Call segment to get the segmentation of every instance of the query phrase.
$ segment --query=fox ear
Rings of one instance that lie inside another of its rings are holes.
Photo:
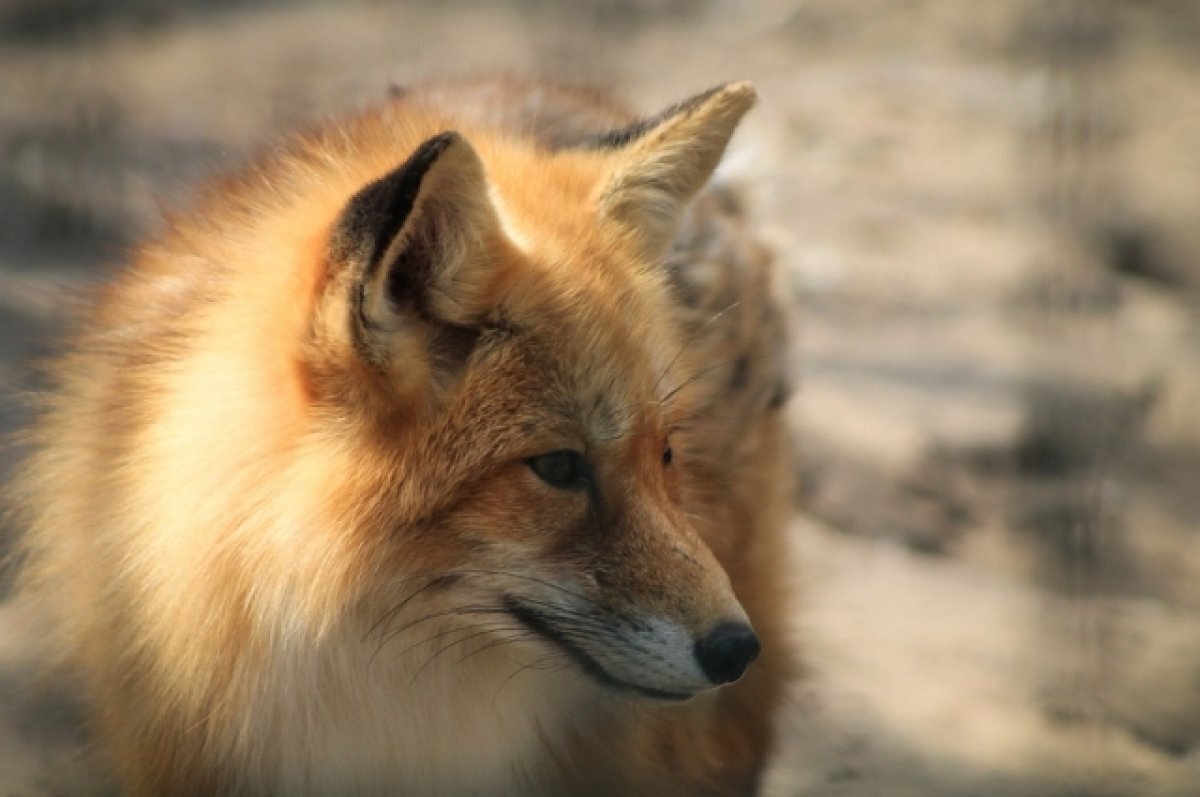
[[[619,165],[609,181],[601,186],[598,202],[603,215],[637,234],[646,253],[656,257],[669,246],[683,209],[709,178],[719,162],[739,121],[752,106],[757,95],[748,82],[736,82],[715,87],[671,107],[656,116],[641,120],[628,127],[605,134],[589,142],[594,149],[616,150],[620,155]]]
[[[430,349],[444,349],[447,337],[461,342],[488,311],[497,278],[495,262],[503,237],[500,221],[490,200],[482,162],[470,144],[456,132],[445,132],[422,143],[403,165],[361,189],[351,198],[335,224],[330,244],[332,257],[350,265],[352,322],[356,346],[365,357],[383,363],[397,356],[431,358]]]

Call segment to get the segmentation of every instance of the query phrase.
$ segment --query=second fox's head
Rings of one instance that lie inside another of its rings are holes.
[[[457,608],[483,628],[523,628],[523,644],[551,646],[604,685],[657,698],[682,698],[738,678],[758,652],[758,642],[723,570],[688,518],[689,452],[677,445],[677,432],[696,412],[688,385],[703,368],[679,332],[661,263],[689,201],[706,183],[755,93],[747,84],[730,84],[705,92],[657,116],[570,148],[550,151],[509,136],[439,124],[436,111],[407,108],[362,130],[360,148],[387,153],[387,136],[414,139],[405,119],[416,115],[433,132],[341,199],[315,247],[315,278],[298,356],[309,432],[343,464],[309,477],[311,492],[324,495],[322,524],[339,529],[345,586],[363,620],[395,631],[411,621],[400,607],[435,599],[451,620]]]

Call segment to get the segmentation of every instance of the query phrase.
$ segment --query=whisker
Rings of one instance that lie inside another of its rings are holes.
[[[740,358],[733,358],[720,361],[698,371],[686,380],[666,394],[659,402],[660,405],[668,404],[672,398],[685,388],[693,384],[701,378],[715,370],[729,365],[737,361]]]
[[[688,333],[686,338],[680,347],[660,373],[653,384],[652,392],[656,393],[661,385],[663,379],[668,375],[687,349],[694,344],[702,332],[721,319],[728,313],[740,305],[740,300],[735,300],[709,317]],[[614,415],[617,415],[620,425],[632,417],[637,407],[645,405],[653,405],[660,406],[665,403],[666,399],[657,401],[634,402],[614,410]],[[678,388],[671,393],[677,392]]]
[[[442,647],[423,663],[413,676],[410,682],[410,687],[414,686],[417,680],[424,671],[438,658],[450,649],[467,641],[488,634],[495,633],[490,629],[486,629],[481,631],[477,631],[464,637],[455,640]],[[506,638],[507,643],[516,640],[513,638]]]
[[[559,591],[586,603],[591,604],[590,599],[585,595],[550,581],[521,573],[501,570],[469,569],[456,572],[467,574],[477,574],[502,576],[523,579],[532,583],[536,583]]]
[[[467,630],[488,629],[500,631],[509,630],[523,630],[522,627],[512,624],[505,624],[498,622],[489,624],[489,621],[476,621],[463,626],[458,626],[442,630],[408,646],[398,653],[397,657],[403,656],[419,647],[452,634],[462,632]]]
[[[495,709],[498,699],[505,686],[509,683],[518,675],[523,672],[533,669],[545,670],[545,662],[550,661],[558,660],[563,662],[566,658],[564,653],[555,653],[553,654],[548,654],[530,663],[516,667],[512,673],[504,679],[498,687],[492,701],[493,710]],[[549,672],[554,672],[567,665],[560,664],[556,667],[549,668]]]
[[[437,585],[442,584],[453,579],[453,574],[442,574],[430,580],[426,584],[409,595],[382,615],[365,633],[361,641],[365,642],[374,631],[389,621],[414,599],[427,590]]]
[[[611,626],[605,623],[599,615],[602,613],[610,615],[614,618],[631,626],[637,627],[637,623],[633,619],[612,610],[590,611],[583,611],[567,607],[563,607],[543,600],[522,596],[522,602],[534,605],[546,609],[555,621],[574,623],[576,628],[581,629],[587,628],[596,631],[607,632],[611,631]]]
[[[680,348],[662,371],[654,384],[652,392],[656,392],[662,381],[670,371],[687,348],[693,344],[701,332],[720,319],[728,312],[740,304],[740,300],[735,300],[691,331]]]
[[[475,616],[497,614],[508,614],[505,610],[499,607],[479,606],[464,606],[447,609],[429,614],[407,623],[398,628],[391,631],[384,640],[385,643],[415,626],[439,618],[455,616]]]
[[[381,638],[381,641],[372,655],[371,662],[386,645],[406,631],[420,624],[443,617],[456,616],[476,616],[498,614],[508,614],[504,610],[497,607],[475,606],[457,607],[433,613],[409,622],[397,629],[391,631]]]
[[[598,634],[594,633],[598,630],[613,639],[626,648],[632,649],[635,653],[650,656],[656,656],[654,649],[638,642],[636,637],[632,638],[618,635],[612,635],[611,630],[607,628],[599,629],[576,625],[566,622],[555,627],[566,636],[573,636],[575,644],[580,647],[586,649],[591,646],[587,643],[603,642],[603,639],[597,640]]]
[[[511,626],[501,630],[508,630],[517,633],[512,637],[498,639],[480,647],[475,650],[463,655],[455,663],[460,664],[466,660],[478,654],[502,645],[512,644],[513,642],[532,638],[537,639],[538,635],[529,630],[519,626]]]

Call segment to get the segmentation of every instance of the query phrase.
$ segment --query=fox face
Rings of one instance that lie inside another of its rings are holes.
[[[677,700],[737,679],[759,652],[759,643],[724,571],[693,526],[686,499],[691,461],[675,441],[695,412],[691,386],[705,364],[694,362],[673,318],[662,259],[686,204],[708,179],[754,92],[743,83],[712,90],[646,121],[557,153],[529,152],[525,143],[448,131],[426,138],[399,167],[357,189],[332,220],[315,251],[318,279],[300,350],[300,385],[315,450],[338,446],[350,467],[326,472],[319,491],[332,497],[319,512],[343,530],[344,594],[333,602],[351,602],[365,636],[395,634],[427,619],[554,650],[603,686],[656,699]]]

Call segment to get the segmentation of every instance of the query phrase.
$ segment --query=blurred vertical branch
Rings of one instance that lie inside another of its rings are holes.
[[[1119,139],[1119,100],[1113,88],[1119,45],[1116,0],[1048,0],[1031,4],[1022,33],[1045,80],[1041,106],[1028,141],[1034,202],[1044,234],[1039,260],[1047,278],[1061,287],[1037,308],[1039,325],[1060,335],[1069,333],[1064,323],[1074,312],[1109,309],[1116,300],[1094,302],[1094,293],[1114,291],[1082,242],[1099,219],[1110,216],[1118,180],[1111,170],[1114,143]],[[1064,570],[1054,576],[1069,594],[1088,595],[1103,591],[1104,565],[1114,552],[1111,528],[1106,532],[1103,483],[1110,467],[1129,442],[1127,438],[1136,419],[1120,401],[1089,398],[1086,385],[1063,385],[1051,390],[1035,389],[1028,395],[1031,409],[1017,455],[1023,468],[1051,479],[1081,474],[1079,511],[1061,517],[1054,544]],[[1058,373],[1057,378],[1074,381],[1070,369]]]
[[[1051,593],[1065,599],[1064,611],[1047,613],[1041,629],[1044,668],[1041,698],[1051,718],[1096,728],[1098,741],[1107,722],[1103,693],[1114,661],[1119,618],[1109,611],[1103,597],[1128,585],[1130,577],[1123,553],[1124,520],[1113,500],[1112,470],[1135,419],[1119,396],[1095,394],[1096,388],[1072,374],[1069,362],[1048,388],[1030,389],[1025,433],[1016,453],[1021,470],[1054,486],[1048,503],[1028,511],[1022,525],[1033,534],[1045,568],[1043,577]],[[1021,44],[1043,80],[1040,106],[1027,140],[1033,203],[1042,231],[1042,251],[1037,254],[1050,299],[1034,308],[1036,326],[1055,336],[1079,334],[1070,328],[1071,314],[1109,308],[1118,300],[1108,279],[1088,257],[1082,238],[1097,220],[1111,215],[1116,178],[1109,168],[1114,143],[1119,137],[1119,105],[1113,77],[1121,45],[1115,0],[1046,0],[1030,3],[1019,31]],[[1098,353],[1077,348],[1088,345],[1082,340],[1072,350],[1088,358]],[[1088,773],[1078,773],[1082,782],[1091,782]]]
[[[1119,134],[1116,121],[1119,117],[1113,79],[1120,42],[1117,26],[1117,10],[1115,0],[1045,0],[1032,5],[1026,19],[1026,35],[1032,56],[1042,64],[1047,81],[1044,114],[1034,130],[1033,149],[1041,193],[1039,206],[1047,212],[1051,222],[1068,231],[1079,227],[1084,220],[1102,214],[1105,201],[1113,192],[1112,176],[1105,166],[1112,144]]]

